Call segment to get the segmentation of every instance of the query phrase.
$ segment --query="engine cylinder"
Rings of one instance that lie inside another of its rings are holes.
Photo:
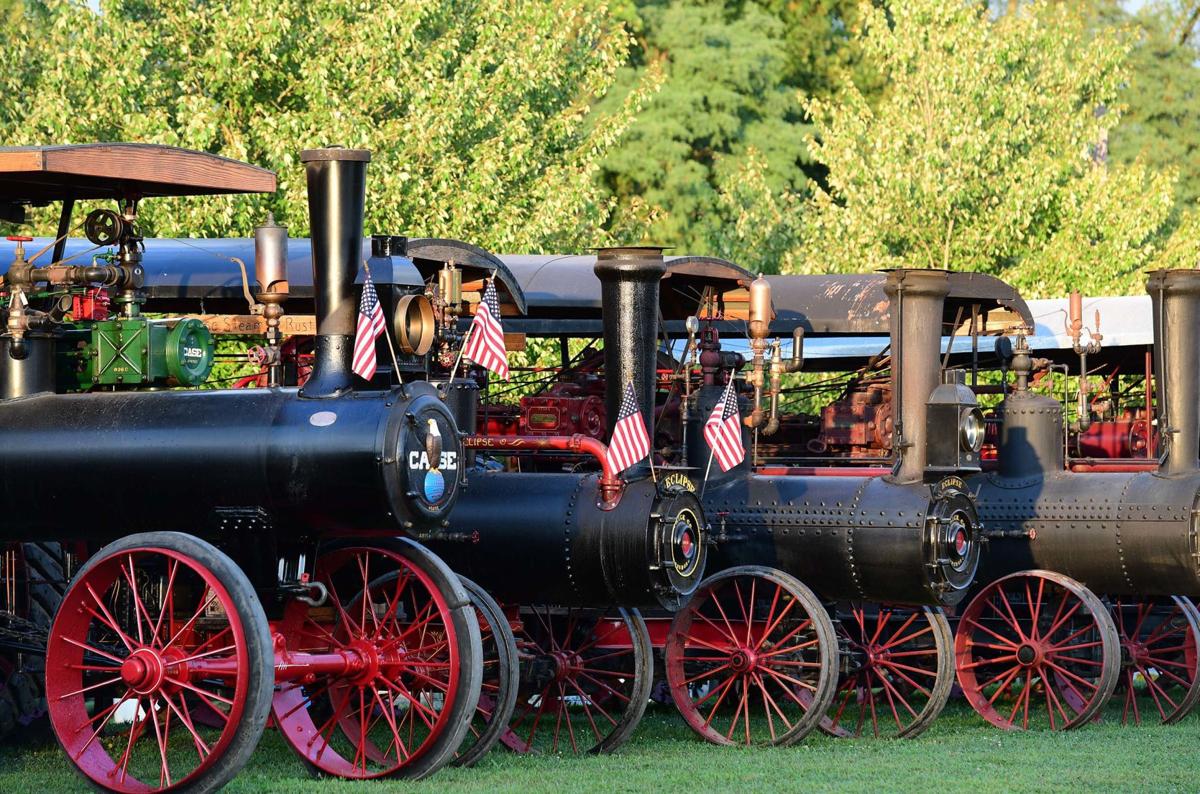
[[[628,483],[617,506],[605,510],[596,504],[597,475],[472,471],[469,482],[450,519],[450,531],[455,539],[428,543],[456,570],[475,580],[502,601],[580,606],[660,606],[675,610],[698,585],[705,568],[706,531],[699,502],[687,487],[656,486],[649,478]],[[663,476],[662,481],[686,482],[681,478]]]
[[[1064,431],[1062,406],[1057,400],[1037,394],[1027,389],[1018,389],[1007,394],[1002,407],[998,454],[999,470],[1002,476],[1012,478],[1039,478],[1048,473],[1061,472],[1064,467]]]

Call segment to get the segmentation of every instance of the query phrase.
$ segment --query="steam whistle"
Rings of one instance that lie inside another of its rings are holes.
[[[267,322],[266,337],[267,347],[261,351],[262,363],[267,367],[269,387],[282,385],[282,359],[280,351],[281,334],[280,324],[284,311],[283,305],[289,294],[289,286],[287,269],[288,237],[287,226],[276,225],[273,213],[269,212],[266,221],[254,229],[255,246],[256,306],[251,308],[254,313],[261,313]]]
[[[1076,429],[1080,432],[1086,432],[1091,424],[1090,408],[1088,403],[1089,389],[1087,377],[1087,355],[1099,354],[1103,337],[1100,333],[1100,314],[1098,309],[1095,313],[1094,329],[1089,329],[1088,340],[1085,344],[1082,340],[1082,333],[1085,329],[1083,321],[1082,296],[1078,290],[1073,290],[1069,297],[1069,315],[1065,324],[1067,332],[1072,341],[1073,350],[1080,358],[1080,370],[1078,396]]]
[[[760,428],[763,435],[772,435],[779,429],[779,398],[782,391],[782,374],[799,371],[803,365],[803,347],[804,329],[798,326],[793,332],[791,357],[786,362],[782,357],[782,343],[777,339],[771,342],[767,341],[771,321],[775,318],[772,301],[770,283],[760,275],[750,286],[749,311],[749,327],[752,356],[752,369],[746,380],[755,388],[753,409],[743,422],[750,428]],[[765,415],[762,408],[764,391],[769,401],[769,408]],[[769,350],[769,366],[767,360]]]

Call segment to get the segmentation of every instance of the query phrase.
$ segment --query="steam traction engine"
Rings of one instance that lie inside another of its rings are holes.
[[[147,262],[138,228],[139,201],[155,196],[274,191],[275,175],[249,165],[167,146],[105,145],[0,150],[0,204],[9,220],[20,220],[25,205],[64,200],[58,238],[45,243],[17,237],[2,289],[6,332],[0,339],[0,513],[0,533],[13,544],[62,542],[82,563],[62,596],[45,651],[46,700],[53,729],[73,764],[95,786],[108,791],[215,790],[246,763],[269,717],[309,767],[342,777],[425,776],[447,762],[464,737],[479,695],[482,653],[478,624],[461,583],[440,560],[413,539],[440,528],[459,496],[461,447],[454,418],[433,387],[418,380],[366,391],[357,389],[350,369],[368,152],[335,148],[302,152],[308,183],[316,325],[313,376],[303,389],[197,390],[207,380],[213,360],[212,336],[199,321],[143,315]],[[267,324],[277,324],[287,276],[269,247],[259,250],[260,310]],[[115,199],[118,210],[94,209],[81,224],[96,256],[65,255],[74,199]],[[9,626],[28,626],[30,615],[11,615]]]
[[[664,649],[671,694],[691,725],[704,737],[717,743],[791,743],[821,724],[830,732],[916,735],[937,715],[953,682],[950,630],[939,609],[894,604],[952,604],[962,597],[978,563],[978,529],[972,501],[955,475],[977,470],[983,428],[971,392],[956,382],[938,385],[938,348],[949,276],[905,271],[889,275],[889,287],[904,297],[905,310],[892,316],[897,359],[907,362],[886,388],[905,389],[904,414],[897,419],[905,462],[894,472],[868,458],[866,467],[811,466],[808,438],[800,438],[780,402],[785,374],[800,369],[803,332],[797,333],[791,362],[767,339],[773,312],[767,283],[724,261],[690,257],[663,258],[642,251],[640,269],[661,274],[661,296],[649,291],[655,279],[627,279],[602,298],[584,270],[607,265],[586,257],[505,257],[527,296],[530,314],[513,322],[516,328],[553,337],[606,335],[634,336],[657,302],[672,349],[686,335],[682,357],[658,350],[654,439],[661,473],[679,465],[695,481],[714,531],[708,564],[724,570],[705,582],[674,620],[660,614],[648,620],[652,643]],[[747,363],[741,353],[721,347],[720,334],[742,334],[749,328],[751,366],[742,393],[748,461],[724,474],[712,466],[701,428],[731,378]],[[882,277],[872,277],[863,298],[876,295],[866,313],[871,323],[888,325]],[[520,412],[554,401],[563,415],[573,415],[565,390],[551,386],[543,390],[544,404],[523,397]],[[577,367],[565,367],[557,382],[588,385],[590,357],[583,353]],[[754,458],[766,451],[807,461],[782,467]],[[866,599],[892,601],[884,608]]]
[[[604,441],[584,434],[564,434],[558,425],[535,432],[480,433],[466,436],[462,488],[454,512],[464,516],[422,537],[426,544],[471,579],[463,581],[479,614],[484,650],[483,691],[468,740],[459,748],[458,763],[472,763],[499,741],[518,751],[609,752],[628,739],[645,709],[654,675],[647,629],[636,607],[676,608],[702,577],[707,525],[686,474],[655,478],[647,470],[609,471]],[[508,324],[526,307],[523,292],[502,262],[483,251],[454,241],[375,237],[364,251],[399,350],[394,367],[413,376],[429,376],[462,427],[488,424],[495,406],[480,401],[486,373],[458,360],[471,312],[488,279],[497,287]],[[149,241],[150,248],[169,250],[150,280],[151,305],[184,312],[236,310],[241,290],[226,270],[210,274],[198,251],[176,249],[167,241]],[[266,384],[272,380],[306,383],[304,310],[309,306],[302,284],[290,290],[279,326],[290,330],[275,351],[255,352],[261,371],[242,380],[242,385]],[[503,466],[502,461],[528,452],[571,460],[571,470],[545,471]],[[656,338],[651,313],[635,337],[613,339],[605,348],[611,354]],[[233,258],[249,243],[213,240],[210,252]],[[642,375],[643,357],[622,370],[636,383],[652,383],[654,374]],[[390,352],[381,339],[378,360],[391,364]],[[390,367],[382,367],[376,381],[386,381]],[[211,327],[219,325],[213,315],[200,314]],[[518,347],[524,338],[518,333],[507,340]],[[289,255],[293,270],[302,263]]]
[[[1196,592],[1196,460],[1188,450],[1200,448],[1191,419],[1196,410],[1194,353],[1184,341],[1197,324],[1195,270],[1153,273],[1148,283],[1154,318],[1153,347],[1100,347],[1099,318],[1089,337],[1078,293],[1060,308],[1039,305],[1037,313],[1053,323],[1066,319],[1061,343],[1041,326],[1035,331],[1028,310],[1012,320],[981,324],[960,314],[945,347],[945,364],[966,371],[990,405],[982,473],[968,477],[988,543],[971,600],[957,611],[956,656],[958,680],[970,703],[990,722],[1004,728],[1075,728],[1097,717],[1116,686],[1120,694],[1113,706],[1122,720],[1178,721],[1197,701],[1197,616],[1190,599]],[[874,380],[881,361],[871,346],[845,336],[832,341],[852,383]],[[825,310],[811,286],[812,277],[775,277],[775,287],[795,297],[788,305],[820,322]],[[1007,334],[984,350],[979,336],[994,329]],[[1066,406],[1075,403],[1075,419],[1068,421]],[[951,274],[952,279],[980,279],[969,274]]]
[[[610,469],[603,443],[582,432],[570,436],[526,426],[523,433],[468,436],[465,445],[481,454],[450,524],[450,533],[470,540],[434,545],[441,554],[511,608],[521,662],[518,701],[501,739],[510,749],[609,752],[628,740],[645,710],[653,682],[652,640],[637,606],[674,611],[697,586],[704,571],[707,525],[691,478],[684,472],[653,471],[637,465],[621,476]],[[574,274],[600,287],[604,318],[604,394],[602,419],[610,439],[626,384],[632,384],[648,426],[655,393],[661,260],[647,259],[639,249],[602,249],[591,272]],[[488,452],[495,455],[549,454],[550,462],[540,471],[538,459],[502,467],[497,458],[482,458]],[[558,404],[564,420],[576,423],[587,410]],[[486,432],[488,408],[482,409],[478,421]]]
[[[1068,427],[1062,401],[1034,392],[1033,380],[1054,365],[1033,356],[1021,329],[1014,345],[1002,348],[1003,362],[1016,378],[999,409],[996,467],[973,482],[991,539],[979,589],[961,614],[956,642],[959,681],[969,702],[987,721],[1004,728],[1074,728],[1096,717],[1117,685],[1122,720],[1177,722],[1200,700],[1200,615],[1189,599],[1200,593],[1200,552],[1196,525],[1200,491],[1200,358],[1193,340],[1200,325],[1200,270],[1153,271],[1146,282],[1153,306],[1154,347],[1153,374],[1145,372],[1146,404],[1141,417],[1148,427],[1153,417],[1158,433],[1139,448],[1126,447],[1126,457],[1089,459],[1067,457],[1068,441],[1083,451],[1094,420],[1087,384],[1089,353],[1096,362],[1099,346],[1080,341],[1081,313],[1077,296],[1071,301],[1070,322],[1080,363],[1078,416]]]

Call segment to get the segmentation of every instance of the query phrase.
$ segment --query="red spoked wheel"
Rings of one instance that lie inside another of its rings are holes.
[[[958,681],[972,707],[991,724],[1008,730],[1047,727],[1052,730],[1073,729],[1093,719],[1112,693],[1119,673],[1120,647],[1116,628],[1104,605],[1090,590],[1069,577],[1049,571],[1026,571],[1006,576],[986,586],[973,598],[961,615],[955,644]]]
[[[536,606],[521,608],[519,626],[514,627],[519,658],[521,685],[515,710],[501,741],[510,749],[519,752],[584,753],[610,753],[629,739],[645,711],[653,681],[652,649],[646,624],[636,610],[558,609]]]
[[[1143,601],[1125,601],[1118,599],[1110,606],[1122,648],[1120,684],[1122,691],[1122,722],[1141,724],[1144,715],[1165,724],[1177,722],[1190,712],[1200,698],[1200,613],[1188,598],[1177,596]]]
[[[830,709],[821,723],[822,730],[838,737],[856,737],[863,736],[912,738],[924,731],[938,716],[948,700],[954,681],[953,635],[942,609],[853,603],[839,617],[837,628],[843,651],[838,687]]]
[[[317,607],[297,600],[291,603],[275,637],[281,672],[271,714],[283,737],[314,773],[357,779],[387,777],[421,778],[446,764],[462,741],[479,698],[481,645],[476,618],[458,578],[434,555],[416,543],[401,538],[390,548],[347,546],[326,551],[317,560],[313,580],[326,588],[326,601]]]
[[[519,682],[518,654],[513,631],[503,610],[488,593],[470,579],[459,576],[477,614],[482,644],[482,681],[479,702],[471,720],[468,735],[456,752],[454,764],[458,766],[472,766],[492,749],[506,730],[515,708]]]
[[[687,605],[675,616],[665,646],[666,675],[673,700],[689,726],[705,740],[722,745],[745,744],[787,745],[800,740],[816,727],[832,701],[836,685],[838,649],[833,623],[815,594],[795,578],[771,568],[744,566],[723,571],[703,581]]]
[[[46,657],[47,697],[51,724],[66,753],[82,774],[101,789],[119,792],[145,792],[181,788],[209,792],[227,783],[248,760],[265,726],[272,690],[271,644],[268,626],[252,586],[238,567],[214,546],[186,534],[163,532],[130,536],[105,547],[81,568],[66,593],[52,629]]]

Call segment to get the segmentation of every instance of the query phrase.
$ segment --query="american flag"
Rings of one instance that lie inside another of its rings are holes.
[[[619,410],[611,441],[607,453],[607,460],[612,470],[619,473],[647,457],[650,452],[650,441],[638,402],[632,384],[627,384]]]
[[[366,380],[370,380],[375,376],[377,363],[376,354],[376,341],[386,328],[381,306],[369,272],[365,276],[360,301],[356,330],[352,368],[355,373]]]
[[[733,390],[733,379],[731,378],[720,400],[714,407],[704,425],[703,434],[706,441],[711,448],[722,471],[728,471],[740,463],[745,458],[745,451],[742,443],[741,422],[736,395]]]
[[[481,300],[476,308],[467,343],[463,350],[464,357],[491,371],[504,380],[509,380],[509,375],[500,310],[494,282],[489,280]]]

